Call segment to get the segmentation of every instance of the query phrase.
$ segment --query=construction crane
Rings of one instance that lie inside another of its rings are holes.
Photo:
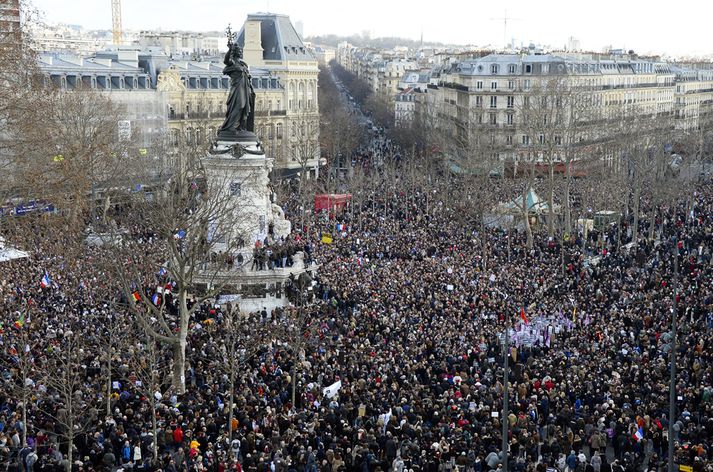
[[[121,9],[121,0],[111,0],[112,8],[112,22],[113,44],[117,45],[121,44],[122,36]]]

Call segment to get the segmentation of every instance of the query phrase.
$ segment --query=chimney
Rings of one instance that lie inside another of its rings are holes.
[[[247,64],[251,66],[263,66],[263,50],[261,42],[261,24],[260,20],[252,20],[248,19],[244,25],[244,47],[243,49],[244,59]]]

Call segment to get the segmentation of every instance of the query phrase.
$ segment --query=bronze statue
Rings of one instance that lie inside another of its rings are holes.
[[[230,77],[230,92],[226,103],[227,108],[224,122],[218,132],[218,138],[234,140],[238,138],[251,139],[256,139],[254,133],[254,108],[255,96],[248,65],[243,59],[242,49],[233,40],[235,36],[228,26],[228,51],[225,56],[223,74]]]

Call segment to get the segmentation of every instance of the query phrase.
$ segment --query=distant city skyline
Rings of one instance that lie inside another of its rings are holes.
[[[604,47],[632,49],[641,54],[652,53],[675,55],[713,55],[713,42],[706,38],[709,19],[713,13],[713,3],[685,0],[664,8],[636,1],[628,2],[609,0],[592,1],[583,7],[581,2],[558,0],[542,0],[538,2],[515,0],[507,2],[507,13],[501,5],[469,0],[454,0],[437,4],[426,3],[423,8],[407,7],[402,3],[371,0],[348,2],[329,0],[209,0],[198,2],[186,0],[122,0],[122,23],[125,30],[164,30],[221,31],[230,21],[234,28],[239,28],[249,13],[267,11],[289,15],[293,22],[303,22],[305,36],[335,34],[343,36],[368,32],[374,37],[392,36],[418,40],[423,32],[424,40],[449,44],[503,47],[503,17],[509,17],[505,39],[508,43],[515,37],[515,44],[534,42],[560,48],[565,46],[569,37],[576,37],[584,50],[600,51]],[[77,24],[89,29],[111,29],[111,0],[31,0],[33,5],[44,13],[44,20],[50,23]]]

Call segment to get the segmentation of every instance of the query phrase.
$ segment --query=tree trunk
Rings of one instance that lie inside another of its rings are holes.
[[[151,407],[152,411],[152,427],[153,439],[152,446],[153,460],[153,464],[155,467],[158,463],[158,429],[156,415],[156,407],[155,398],[152,393]]]
[[[22,407],[22,419],[23,423],[22,438],[22,447],[24,448],[27,444],[27,405],[26,374],[23,374]]]
[[[235,370],[234,366],[231,366],[230,376],[230,380],[229,384],[230,386],[229,399],[229,405],[228,428],[228,441],[232,443],[233,436],[232,425],[234,414],[234,382]],[[234,459],[232,451],[232,446],[230,449],[230,458]],[[233,355],[233,353],[229,353],[229,355]]]
[[[107,396],[106,401],[106,415],[107,417],[111,416],[111,402],[112,382],[112,378],[111,371],[112,367],[111,356],[111,346],[108,353],[107,352],[108,357],[107,364],[106,393]],[[110,339],[110,347],[111,345],[111,336]]]
[[[68,448],[66,468],[66,472],[72,472],[73,456],[74,430],[73,432],[74,424],[70,419],[70,424],[68,425],[70,429],[67,439],[68,441]],[[70,407],[70,415],[73,414]]]
[[[185,393],[185,359],[186,341],[182,340],[173,345],[173,358],[172,379],[172,383],[178,394]]]
[[[640,192],[641,194],[640,184],[637,184],[634,191],[633,202],[633,219],[634,217],[632,228],[632,242],[636,242],[638,238],[639,215],[640,201]]]
[[[185,393],[185,375],[186,353],[189,315],[189,311],[187,305],[187,295],[185,290],[181,290],[179,294],[180,306],[179,305],[180,315],[180,327],[178,335],[178,342],[173,345],[173,373],[172,384],[179,394]]]
[[[292,386],[291,397],[292,405],[293,409],[296,409],[296,387],[297,381],[296,374],[297,376],[296,367],[296,359],[293,360],[292,373]]]
[[[526,187],[523,191],[522,198],[522,208],[524,220],[524,224],[527,238],[527,249],[530,250],[534,247],[534,240],[532,230],[529,219],[529,214],[527,200],[527,195],[530,187]]]
[[[481,247],[483,262],[483,271],[487,270],[487,266],[486,233],[485,223],[483,215],[481,213],[480,224],[481,229],[480,234]]]
[[[554,163],[550,161],[549,169],[549,173],[548,206],[548,236],[553,238],[554,234],[554,220],[555,216],[554,209]]]
[[[571,176],[571,161],[566,163],[565,176],[564,199],[564,216],[565,232],[569,234],[573,233],[572,232],[571,213],[570,196]]]

